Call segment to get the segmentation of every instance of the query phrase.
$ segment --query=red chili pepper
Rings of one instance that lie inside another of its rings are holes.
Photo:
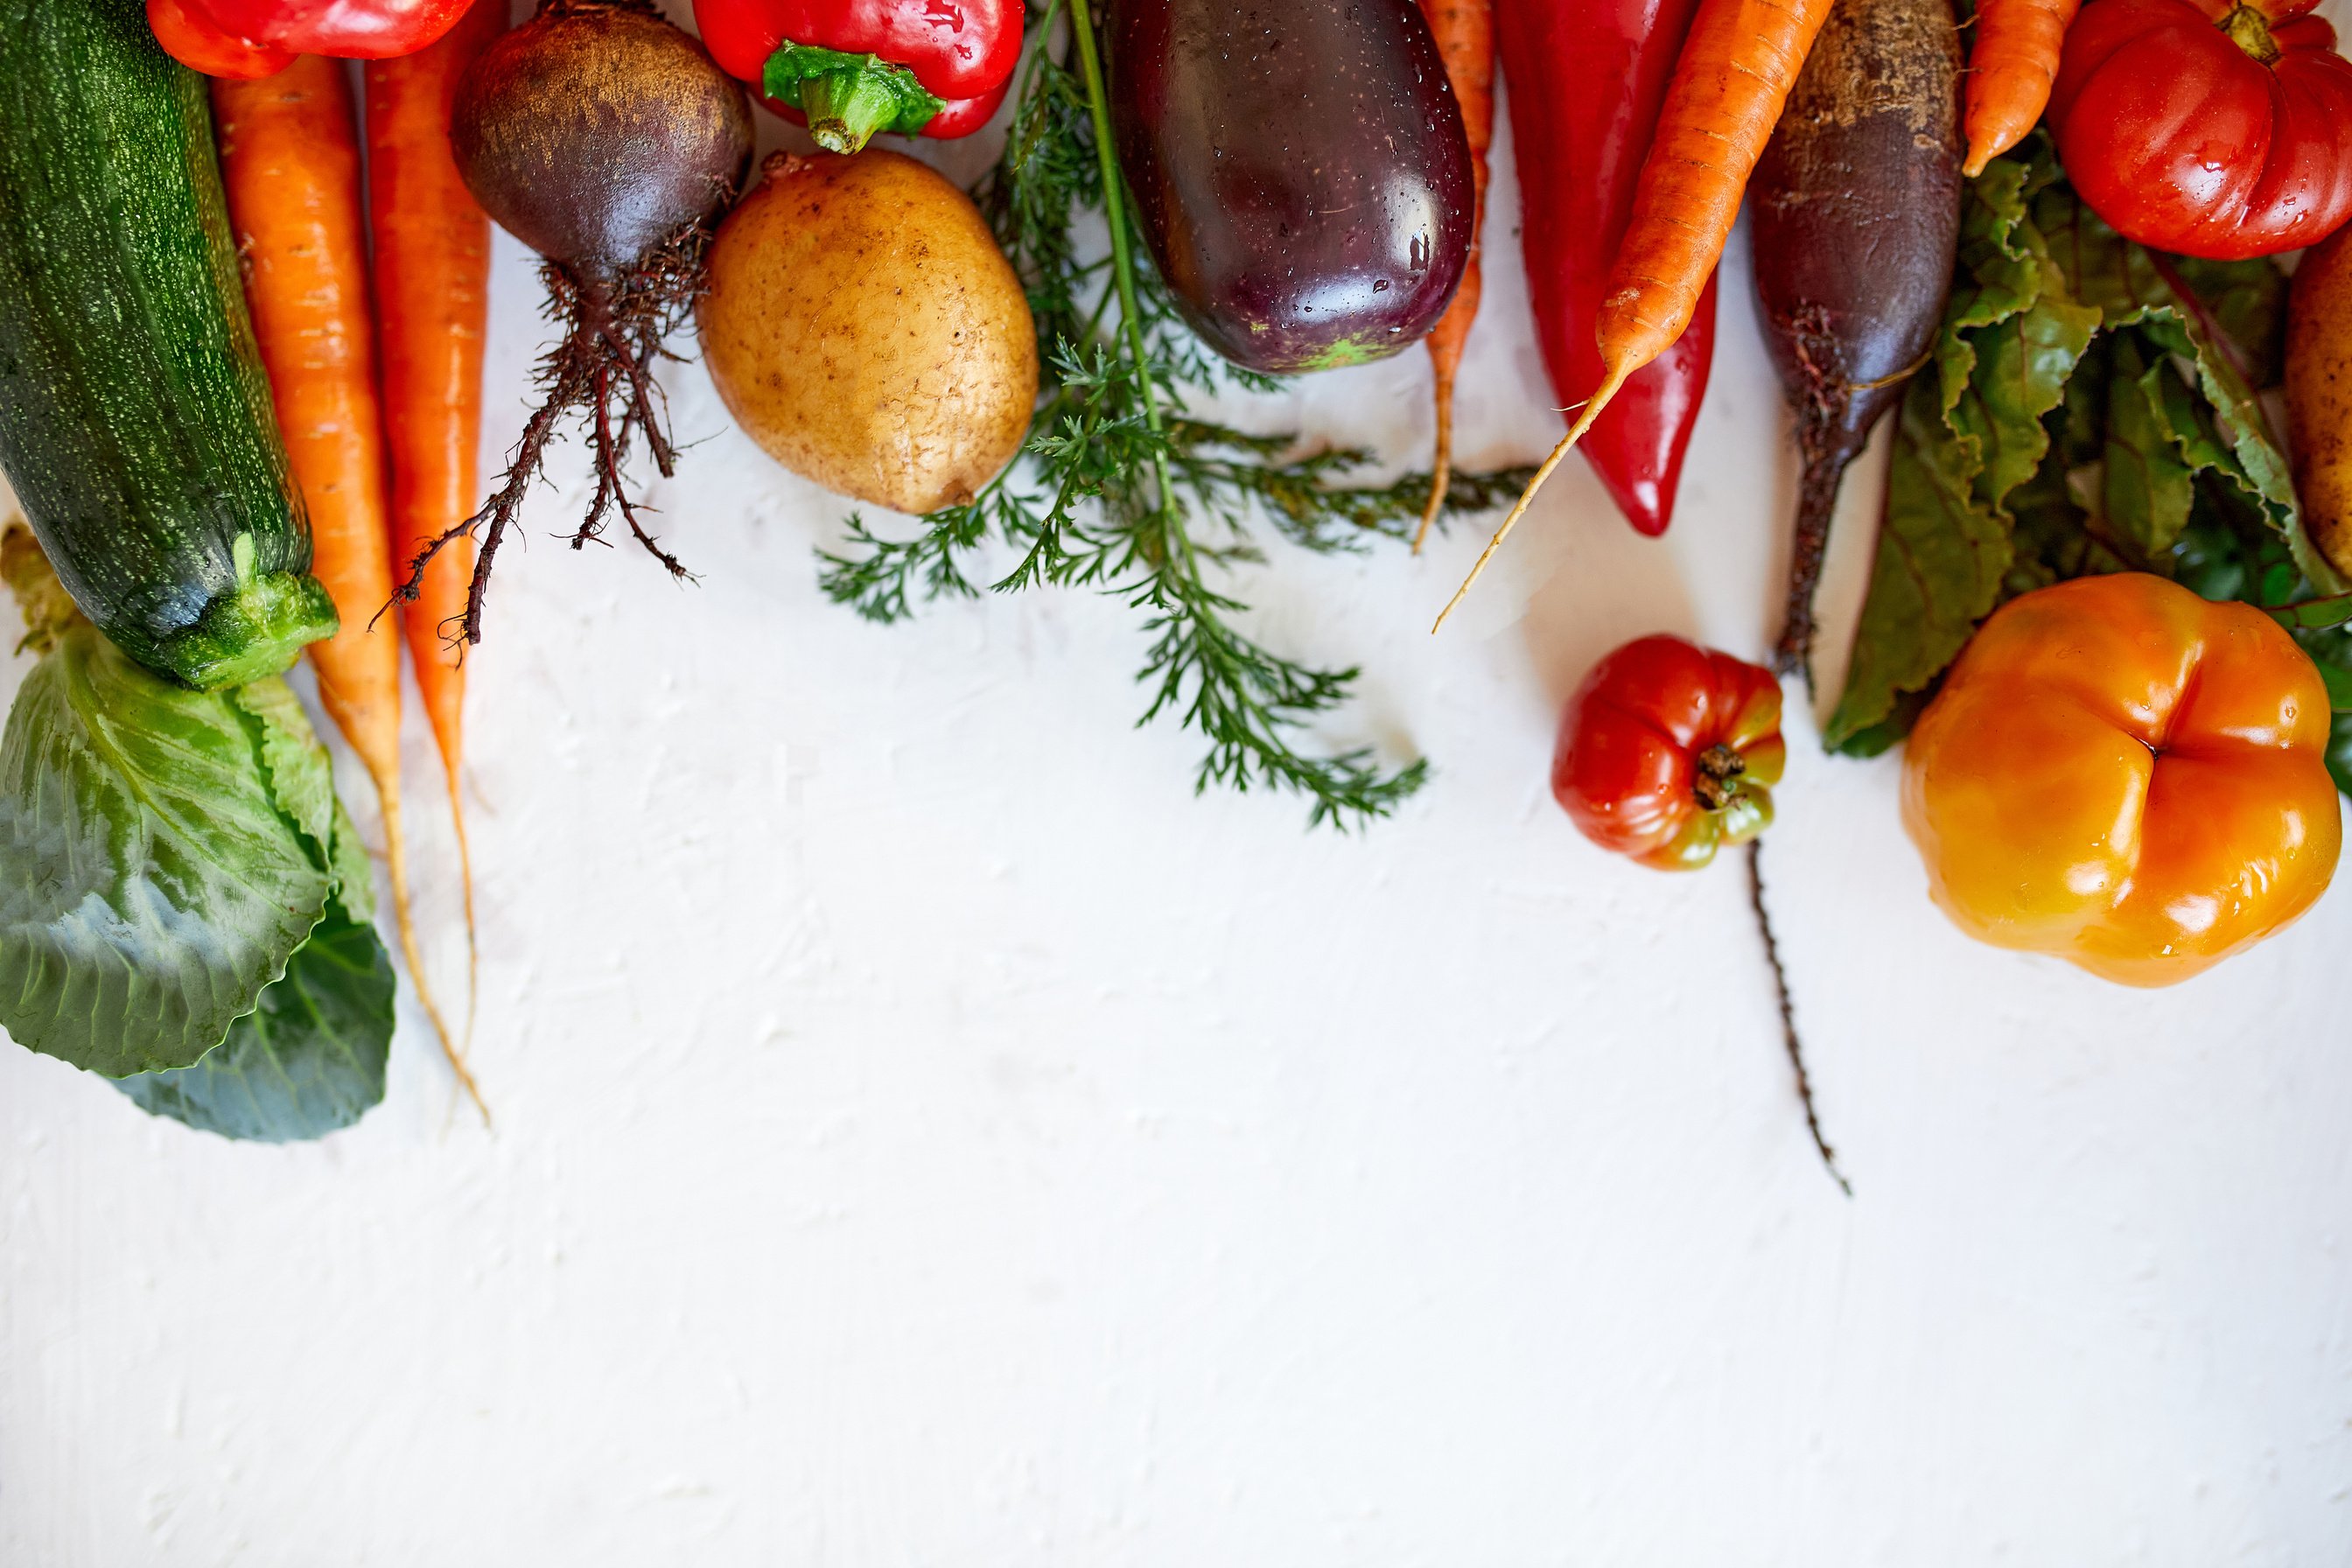
[[[953,139],[984,125],[1006,96],[1022,48],[1024,12],[1020,0],[695,0],[696,19],[705,45],[724,70],[759,88],[771,109],[809,127],[818,143],[836,153],[856,152],[877,131]]]
[[[1496,37],[1507,87],[1523,201],[1522,247],[1542,352],[1556,396],[1586,397],[1604,376],[1595,335],[1601,299],[1629,221],[1640,170],[1651,145],[1666,89],[1697,5],[1695,0],[1495,0]],[[1656,537],[1671,523],[1685,450],[1705,394],[1712,358],[1716,309],[1712,278],[1682,339],[1632,378],[1584,439],[1580,448],[1637,532]]]
[[[2048,114],[2073,184],[2096,213],[2126,236],[2158,249],[2222,260],[2256,257],[2313,245],[2352,216],[2352,64],[2335,52],[2335,31],[2326,20],[2304,15],[2315,0],[2093,0],[2067,33]]]
[[[1718,850],[1756,837],[1773,818],[1769,787],[1780,781],[1787,752],[1780,730],[1782,691],[1769,670],[1663,634],[1630,642],[1606,658],[1588,675],[1564,712],[1552,773],[1553,794],[1581,831],[1595,844],[1660,869],[1695,869],[1709,864]]]
[[[416,53],[438,41],[468,9],[473,0],[146,0],[149,23],[165,51],[185,65],[211,76],[249,80],[277,74],[303,54],[362,59],[393,58]]]

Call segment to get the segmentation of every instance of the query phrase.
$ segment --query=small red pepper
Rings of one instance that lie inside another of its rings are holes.
[[[807,126],[818,144],[836,153],[856,153],[877,131],[946,139],[966,135],[985,124],[1006,96],[1022,49],[1024,11],[1020,0],[695,0],[696,20],[704,43],[724,70],[759,89],[771,109]]]
[[[1586,837],[1597,845],[1660,869],[1694,869],[1708,865],[1719,849],[1751,840],[1771,823],[1770,788],[1780,780],[1786,763],[1780,684],[1769,670],[1663,634],[1630,642],[1606,658],[1590,673],[1565,710],[1552,771],[1553,795]]]
[[[2315,0],[2092,0],[2068,29],[2048,111],[2061,159],[2074,185],[2095,213],[2126,236],[2157,249],[2217,259],[2242,259],[2314,245],[2352,216],[2352,65],[2336,52],[2334,28],[2308,12]]]
[[[1495,0],[1495,34],[1507,81],[1524,206],[1522,246],[1540,345],[1552,386],[1562,400],[1586,398],[1603,377],[1596,331],[1601,299],[1631,216],[1635,188],[1698,0]],[[1716,313],[1712,277],[1682,338],[1631,380],[1589,432],[1580,448],[1637,533],[1659,536],[1672,521],[1684,458],[1710,375]]]
[[[251,80],[277,74],[305,54],[343,58],[383,59],[415,54],[438,41],[469,8],[474,0],[147,0],[147,17],[159,42],[172,57],[205,75]]]

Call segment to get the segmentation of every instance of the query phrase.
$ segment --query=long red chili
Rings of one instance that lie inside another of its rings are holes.
[[[1021,0],[695,0],[697,26],[714,58],[731,76],[755,85],[772,110],[808,125],[814,139],[834,152],[855,152],[879,131],[950,139],[971,133],[985,123],[1005,97],[1022,49],[1024,13]]]
[[[1640,170],[1651,144],[1670,77],[1696,9],[1696,0],[1495,0],[1496,34],[1507,84],[1523,201],[1522,244],[1540,344],[1554,393],[1562,399],[1586,397],[1604,376],[1595,332],[1601,294],[1631,216]],[[1580,448],[1637,532],[1655,537],[1671,522],[1685,450],[1705,394],[1714,345],[1715,283],[1711,279],[1681,340],[1632,378],[1585,438]]]

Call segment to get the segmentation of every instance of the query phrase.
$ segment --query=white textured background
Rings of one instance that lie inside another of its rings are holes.
[[[147,1118],[95,1079],[0,1049],[0,1562],[13,1566],[727,1564],[1383,1568],[1543,1564],[2343,1564],[2352,1553],[2351,892],[2258,952],[2177,991],[2144,995],[1962,941],[1932,909],[1895,814],[1896,763],[1829,761],[1801,737],[1769,860],[1824,1116],[1858,1189],[1843,1200],[1805,1142],[1738,867],[1678,879],[1588,847],[1549,802],[1545,778],[1556,706],[1600,652],[1663,627],[1754,655],[1767,638],[1795,477],[1736,253],[1714,385],[1674,534],[1641,542],[1571,464],[1463,620],[1435,643],[1421,633],[1477,545],[1463,528],[1430,561],[1276,559],[1245,584],[1276,645],[1365,668],[1364,697],[1328,737],[1426,752],[1441,771],[1400,820],[1355,839],[1306,835],[1294,800],[1191,795],[1192,736],[1131,729],[1141,638],[1126,610],[1076,593],[941,607],[907,629],[874,629],[821,600],[811,559],[844,510],[733,435],[698,367],[671,376],[690,462],[656,497],[701,586],[673,588],[647,560],[549,543],[584,492],[574,452],[534,511],[539,541],[505,557],[473,692],[472,780],[486,963],[477,1064],[500,1121],[488,1135],[461,1109],[418,1017],[396,1042],[391,1099],[356,1131],[306,1149],[244,1148]],[[1558,432],[1528,333],[1507,145],[1489,225],[1493,268],[1463,401],[1470,461],[1528,460]],[[1420,357],[1317,378],[1248,416],[1421,459],[1426,370]],[[541,326],[527,258],[501,242],[489,445],[511,441]],[[1880,463],[1855,480],[1835,579],[1834,642],[1851,623]],[[427,866],[446,864],[436,770],[414,715],[410,773]],[[463,987],[451,887],[427,889],[436,979]]]

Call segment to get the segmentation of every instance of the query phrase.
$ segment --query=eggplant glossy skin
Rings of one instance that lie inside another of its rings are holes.
[[[1449,305],[1466,268],[1475,210],[1470,154],[1462,118],[1430,29],[1414,0],[1111,0],[1105,40],[1117,152],[1142,234],[1187,323],[1221,355],[1249,370],[1283,374],[1358,363],[1390,356],[1427,336]]]

